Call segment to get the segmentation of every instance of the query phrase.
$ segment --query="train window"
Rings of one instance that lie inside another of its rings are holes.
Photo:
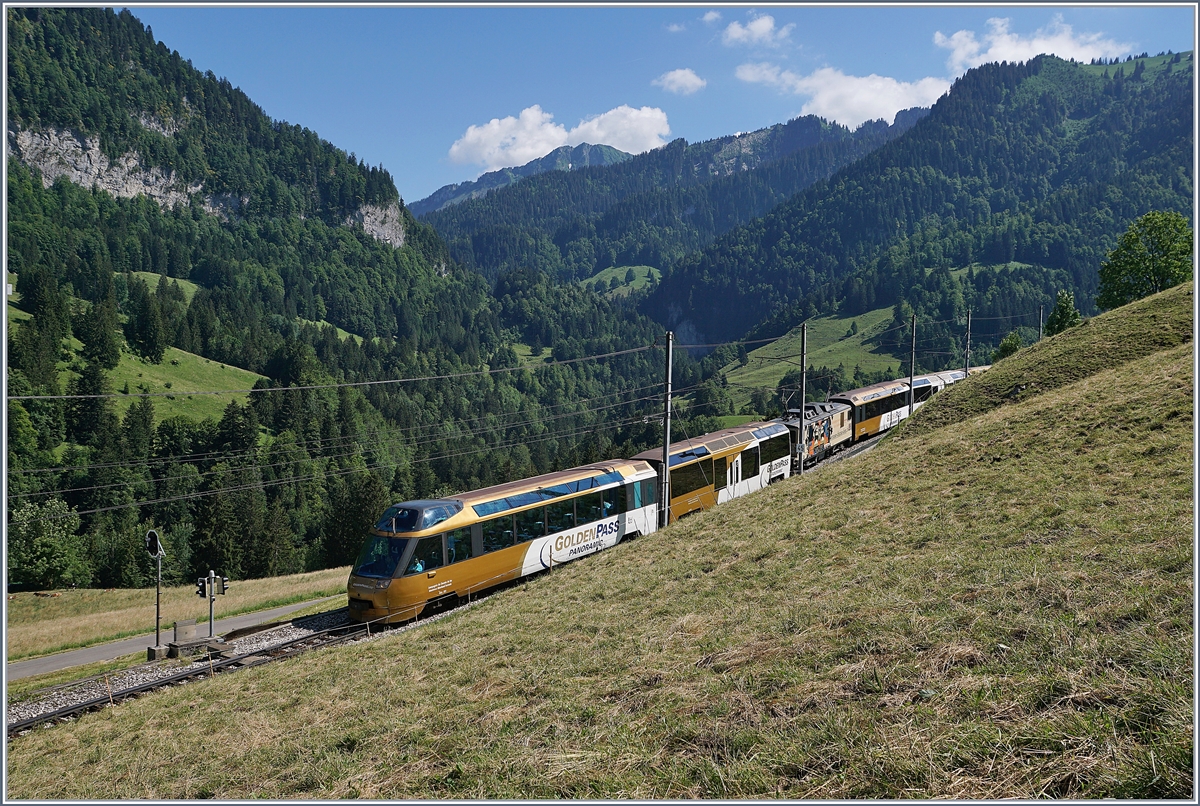
[[[509,547],[515,545],[512,515],[506,515],[482,522],[482,536],[484,552],[490,552]]]
[[[727,465],[727,459],[724,457],[714,459],[713,471],[715,486],[715,490],[723,490],[727,485],[728,478]]]
[[[515,518],[516,542],[525,542],[545,535],[545,507],[537,507],[536,508],[516,513]]]
[[[761,463],[765,464],[788,455],[789,449],[789,441],[787,435],[785,434],[764,441],[760,443]]]
[[[355,575],[379,578],[388,578],[393,576],[409,541],[405,539],[398,539],[379,536],[372,536],[364,546],[359,555],[354,571]]]
[[[705,459],[671,471],[671,494],[672,498],[688,494],[704,488],[712,486],[713,476],[712,459]]]
[[[747,479],[751,478],[759,473],[759,450],[756,445],[755,447],[748,448],[741,453],[742,465],[742,469],[741,473],[742,479]]]
[[[600,491],[595,491],[576,498],[577,523],[581,526],[601,519],[603,514],[602,503],[602,495]]]
[[[420,539],[417,544],[406,570],[405,574],[416,574],[442,567],[444,563],[442,540],[442,534]]]
[[[460,528],[446,533],[447,564],[453,563],[469,559],[473,557],[471,527]]]
[[[603,502],[605,517],[620,514],[627,511],[627,501],[626,488],[622,487],[617,487],[608,489],[603,492]]]
[[[548,504],[546,510],[548,533],[551,534],[575,527],[575,521],[574,500],[569,499],[564,501],[555,501]]]
[[[642,506],[656,505],[657,501],[658,479],[650,479],[640,482],[641,488],[641,502]]]

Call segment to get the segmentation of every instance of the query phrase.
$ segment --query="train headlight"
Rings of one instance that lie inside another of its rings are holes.
[[[375,586],[375,590],[380,590],[385,589],[389,587],[392,581],[389,577],[388,579],[380,579],[376,581]]]

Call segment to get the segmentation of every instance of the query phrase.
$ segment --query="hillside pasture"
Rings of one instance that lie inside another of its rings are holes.
[[[929,407],[867,454],[790,480],[543,575],[412,631],[165,691],[9,742],[8,794],[20,798],[546,798],[739,798],[839,799],[860,798],[1191,798],[1193,791],[1193,349],[1189,341],[1121,361],[916,435]],[[1031,375],[1052,356],[1030,350],[1005,359]],[[1112,312],[1108,317],[1146,319],[1152,308]]]

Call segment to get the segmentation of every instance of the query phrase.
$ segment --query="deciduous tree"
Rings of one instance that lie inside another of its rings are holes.
[[[1166,289],[1193,278],[1193,233],[1189,223],[1181,214],[1171,211],[1152,211],[1135,220],[1120,238],[1117,247],[1111,251],[1099,270],[1100,285],[1096,303],[1100,309],[1111,309]]]

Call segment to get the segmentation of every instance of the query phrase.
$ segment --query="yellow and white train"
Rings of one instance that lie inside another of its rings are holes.
[[[406,501],[391,506],[370,531],[348,581],[349,615],[355,621],[391,623],[414,619],[431,606],[468,599],[485,590],[610,547],[625,538],[655,532],[660,518],[661,449],[651,449],[629,459],[597,463],[481,489],[444,499]],[[732,427],[672,444],[669,458],[670,500],[666,504],[668,522],[766,487],[857,442],[888,430],[908,416],[910,385],[906,378],[837,394],[825,403],[810,403],[776,420]],[[911,384],[914,411],[939,390],[968,376],[959,370],[917,376]]]
[[[391,506],[370,531],[348,581],[349,611],[352,620],[391,623],[415,618],[432,603],[461,600],[495,586],[607,548],[627,537],[655,531],[658,522],[657,475],[647,462],[618,460],[588,465],[482,489],[445,499],[407,501]]]

